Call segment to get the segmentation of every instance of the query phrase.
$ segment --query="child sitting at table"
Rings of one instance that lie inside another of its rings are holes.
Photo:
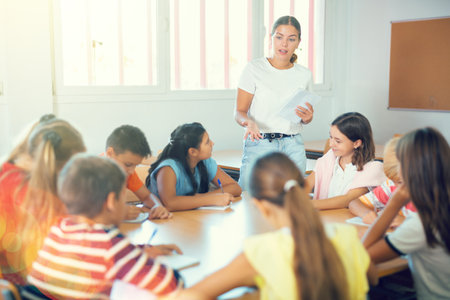
[[[143,211],[150,209],[149,214],[149,219],[166,219],[172,216],[164,206],[160,205],[159,200],[153,195],[149,191],[139,177],[135,170],[137,165],[141,164],[143,159],[151,155],[151,151],[144,133],[137,127],[129,125],[122,125],[114,130],[107,139],[105,152],[106,156],[116,161],[124,170],[128,176],[127,181],[127,188],[133,192],[144,204]],[[138,214],[141,209],[136,207],[128,206],[127,209],[129,213],[126,219],[134,219],[137,215],[133,212],[133,208],[137,208]]]
[[[400,165],[400,172],[402,183],[397,189],[381,215],[370,228],[364,239],[364,244],[374,262],[383,262],[402,255],[407,255],[411,272],[413,276],[417,299],[449,299],[450,295],[450,156],[450,148],[447,141],[440,132],[435,129],[428,127],[410,132],[400,139],[396,148],[396,152]],[[401,209],[410,201],[416,206],[418,214],[413,213],[393,232],[384,236],[392,221]]]
[[[62,170],[58,178],[58,194],[61,200],[65,204],[70,215],[52,227],[36,260],[28,277],[28,281],[49,297],[58,298],[108,299],[113,281],[118,279],[148,290],[157,295],[169,294],[181,286],[182,282],[176,271],[153,260],[156,246],[135,246],[119,231],[118,226],[126,215],[125,188],[126,176],[121,167],[108,158],[89,155],[80,154],[73,157]],[[179,250],[175,245],[166,245],[164,249]]]
[[[228,265],[187,290],[188,293],[201,294],[208,299],[212,299],[229,290],[243,285],[257,285],[260,291],[260,299],[281,299],[285,300],[302,299],[316,300],[337,299],[365,299],[368,290],[367,275],[373,284],[377,282],[376,268],[370,263],[370,258],[359,240],[356,229],[348,224],[322,224],[319,214],[312,205],[304,188],[304,179],[295,164],[283,153],[273,152],[258,159],[253,167],[250,179],[250,192],[257,207],[261,214],[278,230],[250,237],[244,244],[244,251]],[[184,296],[181,291],[180,300]]]
[[[22,144],[10,158],[14,158],[14,164],[9,164],[9,171],[5,172],[0,180],[0,193],[1,213],[7,215],[0,215],[6,227],[1,235],[0,254],[0,265],[3,277],[17,284],[25,284],[26,276],[49,229],[55,220],[66,213],[65,207],[56,196],[56,177],[63,166],[74,153],[85,151],[85,145],[79,132],[65,120],[52,118],[51,119],[36,125],[29,134],[26,145]],[[25,164],[15,165],[19,161],[29,161]]]
[[[375,148],[370,124],[366,117],[357,112],[351,112],[340,115],[333,121],[330,130],[330,150],[322,157],[318,159],[314,171],[306,178],[306,187],[310,193],[314,188],[313,205],[319,209],[327,209],[346,208],[351,200],[355,199],[365,194],[373,187],[379,186],[385,179],[381,162],[373,161],[375,154]]]
[[[150,169],[146,180],[146,184],[149,189],[160,198],[164,205],[171,211],[194,209],[203,206],[225,206],[231,203],[233,196],[240,196],[241,189],[237,182],[224,172],[211,157],[213,145],[215,145],[204,128],[200,123],[189,123],[177,127],[171,134],[169,144],[165,147],[155,163],[153,163]],[[220,188],[213,191],[209,191],[209,184],[212,182],[215,186]]]
[[[383,164],[384,172],[388,179],[387,179],[379,186],[372,191],[350,202],[349,207],[350,211],[357,216],[361,217],[363,222],[367,224],[372,224],[378,216],[378,212],[383,210],[394,192],[397,186],[401,184],[398,172],[398,161],[396,157],[395,150],[399,137],[395,137],[386,144],[384,149]],[[404,207],[402,209],[400,213],[394,220],[391,227],[396,227],[402,223],[405,217],[411,212],[417,211],[411,202]]]

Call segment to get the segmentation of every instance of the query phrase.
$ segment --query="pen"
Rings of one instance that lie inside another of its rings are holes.
[[[155,228],[148,241],[147,244],[150,244],[152,240],[156,234],[158,230],[158,228]]]
[[[220,179],[218,179],[218,183],[220,188],[221,188],[222,193],[224,193],[223,187],[221,183]],[[232,201],[230,201],[228,205],[225,207],[229,207],[227,208],[231,207],[231,205]]]
[[[221,188],[222,193],[224,193],[223,187],[221,183],[220,179],[218,179],[218,183],[220,188]]]

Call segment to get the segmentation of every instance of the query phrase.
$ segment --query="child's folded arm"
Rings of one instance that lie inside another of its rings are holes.
[[[320,209],[330,209],[347,208],[351,200],[352,200],[366,193],[369,190],[366,188],[356,188],[348,191],[347,194],[339,196],[329,198],[325,199],[313,200],[312,202],[315,208]]]

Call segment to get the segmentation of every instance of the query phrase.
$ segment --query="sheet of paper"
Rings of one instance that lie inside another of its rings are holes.
[[[306,102],[310,103],[313,107],[320,101],[321,97],[317,95],[311,93],[305,90],[298,90],[293,94],[282,108],[279,113],[280,116],[294,123],[298,123],[302,120],[297,116],[295,112],[296,107],[300,105],[301,106],[307,108]]]
[[[363,222],[361,217],[355,217],[353,218],[347,219],[346,222],[352,224],[363,226],[369,227],[370,225],[371,224],[367,224]]]
[[[232,205],[229,205],[225,206],[203,206],[196,209],[203,210],[219,210],[224,211],[228,209],[231,209],[232,207]]]
[[[173,254],[171,255],[157,256],[156,260],[161,263],[169,266],[174,269],[179,270],[185,269],[191,267],[198,265],[201,262],[197,259],[189,256],[177,254]]]
[[[135,299],[139,299],[156,300],[157,296],[153,294],[149,291],[144,289],[139,288],[135,285],[119,280],[115,280],[113,283],[110,295],[110,300],[117,300],[128,299],[131,295]]]
[[[149,215],[149,213],[147,212],[141,212],[136,219],[132,220],[126,220],[122,222],[129,223],[141,223],[148,219]]]

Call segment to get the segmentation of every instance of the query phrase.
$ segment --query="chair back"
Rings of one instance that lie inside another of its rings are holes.
[[[8,281],[3,279],[0,279],[0,300],[20,300],[22,299],[19,293],[18,289],[15,285]]]

